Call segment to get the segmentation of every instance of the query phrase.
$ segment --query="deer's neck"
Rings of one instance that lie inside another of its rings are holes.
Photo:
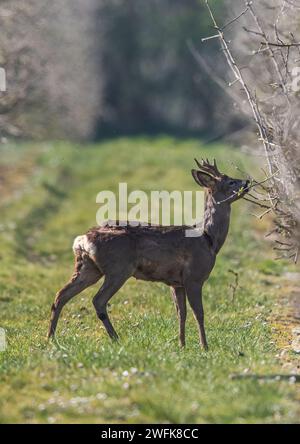
[[[209,192],[206,197],[206,202],[204,220],[204,231],[208,235],[214,251],[217,254],[223,245],[226,239],[229,229],[231,208],[229,204],[225,202],[218,205],[216,202],[217,200],[217,196],[214,196]]]

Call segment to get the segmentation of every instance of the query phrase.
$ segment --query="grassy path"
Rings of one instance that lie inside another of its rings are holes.
[[[96,205],[95,198],[98,192],[105,189],[116,190],[118,182],[127,181],[130,189],[186,189],[197,189],[189,173],[194,157],[215,156],[229,174],[231,160],[243,166],[245,159],[234,150],[223,146],[202,147],[199,142],[159,138],[155,139],[122,139],[93,146],[76,147],[63,143],[8,147],[0,148],[1,170],[4,178],[8,168],[15,168],[19,183],[18,190],[2,181],[0,211],[0,327],[7,329],[8,349],[0,354],[0,422],[141,422],[176,423],[183,422],[214,423],[299,422],[294,384],[289,381],[247,379],[233,380],[230,375],[251,373],[263,375],[282,373],[281,366],[270,320],[276,310],[280,289],[274,283],[282,271],[283,265],[271,261],[265,244],[255,232],[246,202],[238,202],[235,207],[229,238],[218,259],[216,267],[204,291],[207,331],[210,350],[207,354],[199,348],[195,323],[189,311],[187,346],[185,350],[179,350],[177,342],[177,323],[168,288],[163,285],[129,281],[114,298],[111,305],[112,318],[121,337],[120,344],[111,344],[95,316],[91,301],[95,288],[90,289],[67,305],[62,315],[58,333],[61,348],[45,342],[49,313],[55,293],[70,276],[73,261],[71,249],[73,238],[95,224]],[[231,288],[234,278],[229,269],[239,273],[239,285],[233,301]]]

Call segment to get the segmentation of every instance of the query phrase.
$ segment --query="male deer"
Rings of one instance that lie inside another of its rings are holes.
[[[140,226],[112,227],[107,225],[91,229],[87,234],[76,238],[73,246],[75,257],[75,271],[71,280],[57,295],[53,305],[48,337],[54,336],[59,316],[63,307],[70,299],[98,281],[103,275],[105,278],[102,286],[94,298],[93,303],[98,317],[103,323],[107,332],[112,339],[117,339],[117,335],[107,313],[107,303],[132,275],[137,279],[162,282],[170,286],[179,319],[179,335],[181,347],[185,345],[186,296],[193,311],[195,318],[198,323],[201,342],[204,348],[208,349],[204,325],[204,314],[202,300],[202,287],[213,269],[217,255],[227,236],[230,220],[231,204],[243,196],[248,191],[248,181],[233,179],[219,172],[215,160],[213,165],[207,161],[197,162],[199,169],[191,172],[197,184],[206,189],[206,200],[203,233],[197,237],[186,237],[185,232],[188,227],[163,227],[159,226],[151,227]]]

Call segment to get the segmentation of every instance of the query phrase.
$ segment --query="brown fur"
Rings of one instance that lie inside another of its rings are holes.
[[[204,313],[202,301],[202,287],[213,269],[217,254],[225,241],[229,228],[231,204],[247,191],[247,182],[233,179],[219,173],[216,166],[205,161],[199,171],[193,170],[192,173],[197,183],[207,189],[207,194],[203,234],[198,237],[186,237],[184,232],[192,227],[131,226],[113,227],[107,225],[89,230],[86,235],[77,238],[74,244],[75,260],[75,271],[71,280],[57,295],[53,306],[48,336],[54,336],[59,315],[66,302],[89,286],[94,284],[104,275],[104,283],[94,298],[93,303],[97,314],[111,338],[116,339],[117,335],[107,314],[107,303],[131,276],[141,280],[162,282],[171,287],[172,295],[178,315],[180,344],[185,346],[186,296],[198,323],[200,337],[203,347],[207,348],[207,343],[204,325]],[[242,188],[244,193],[238,193]]]

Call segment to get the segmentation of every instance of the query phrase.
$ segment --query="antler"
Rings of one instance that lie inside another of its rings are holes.
[[[201,164],[196,158],[195,161],[200,170],[214,177],[221,177],[222,174],[219,171],[216,162],[216,161],[214,158],[213,165],[211,164],[210,163],[208,159],[204,160],[203,158]]]

